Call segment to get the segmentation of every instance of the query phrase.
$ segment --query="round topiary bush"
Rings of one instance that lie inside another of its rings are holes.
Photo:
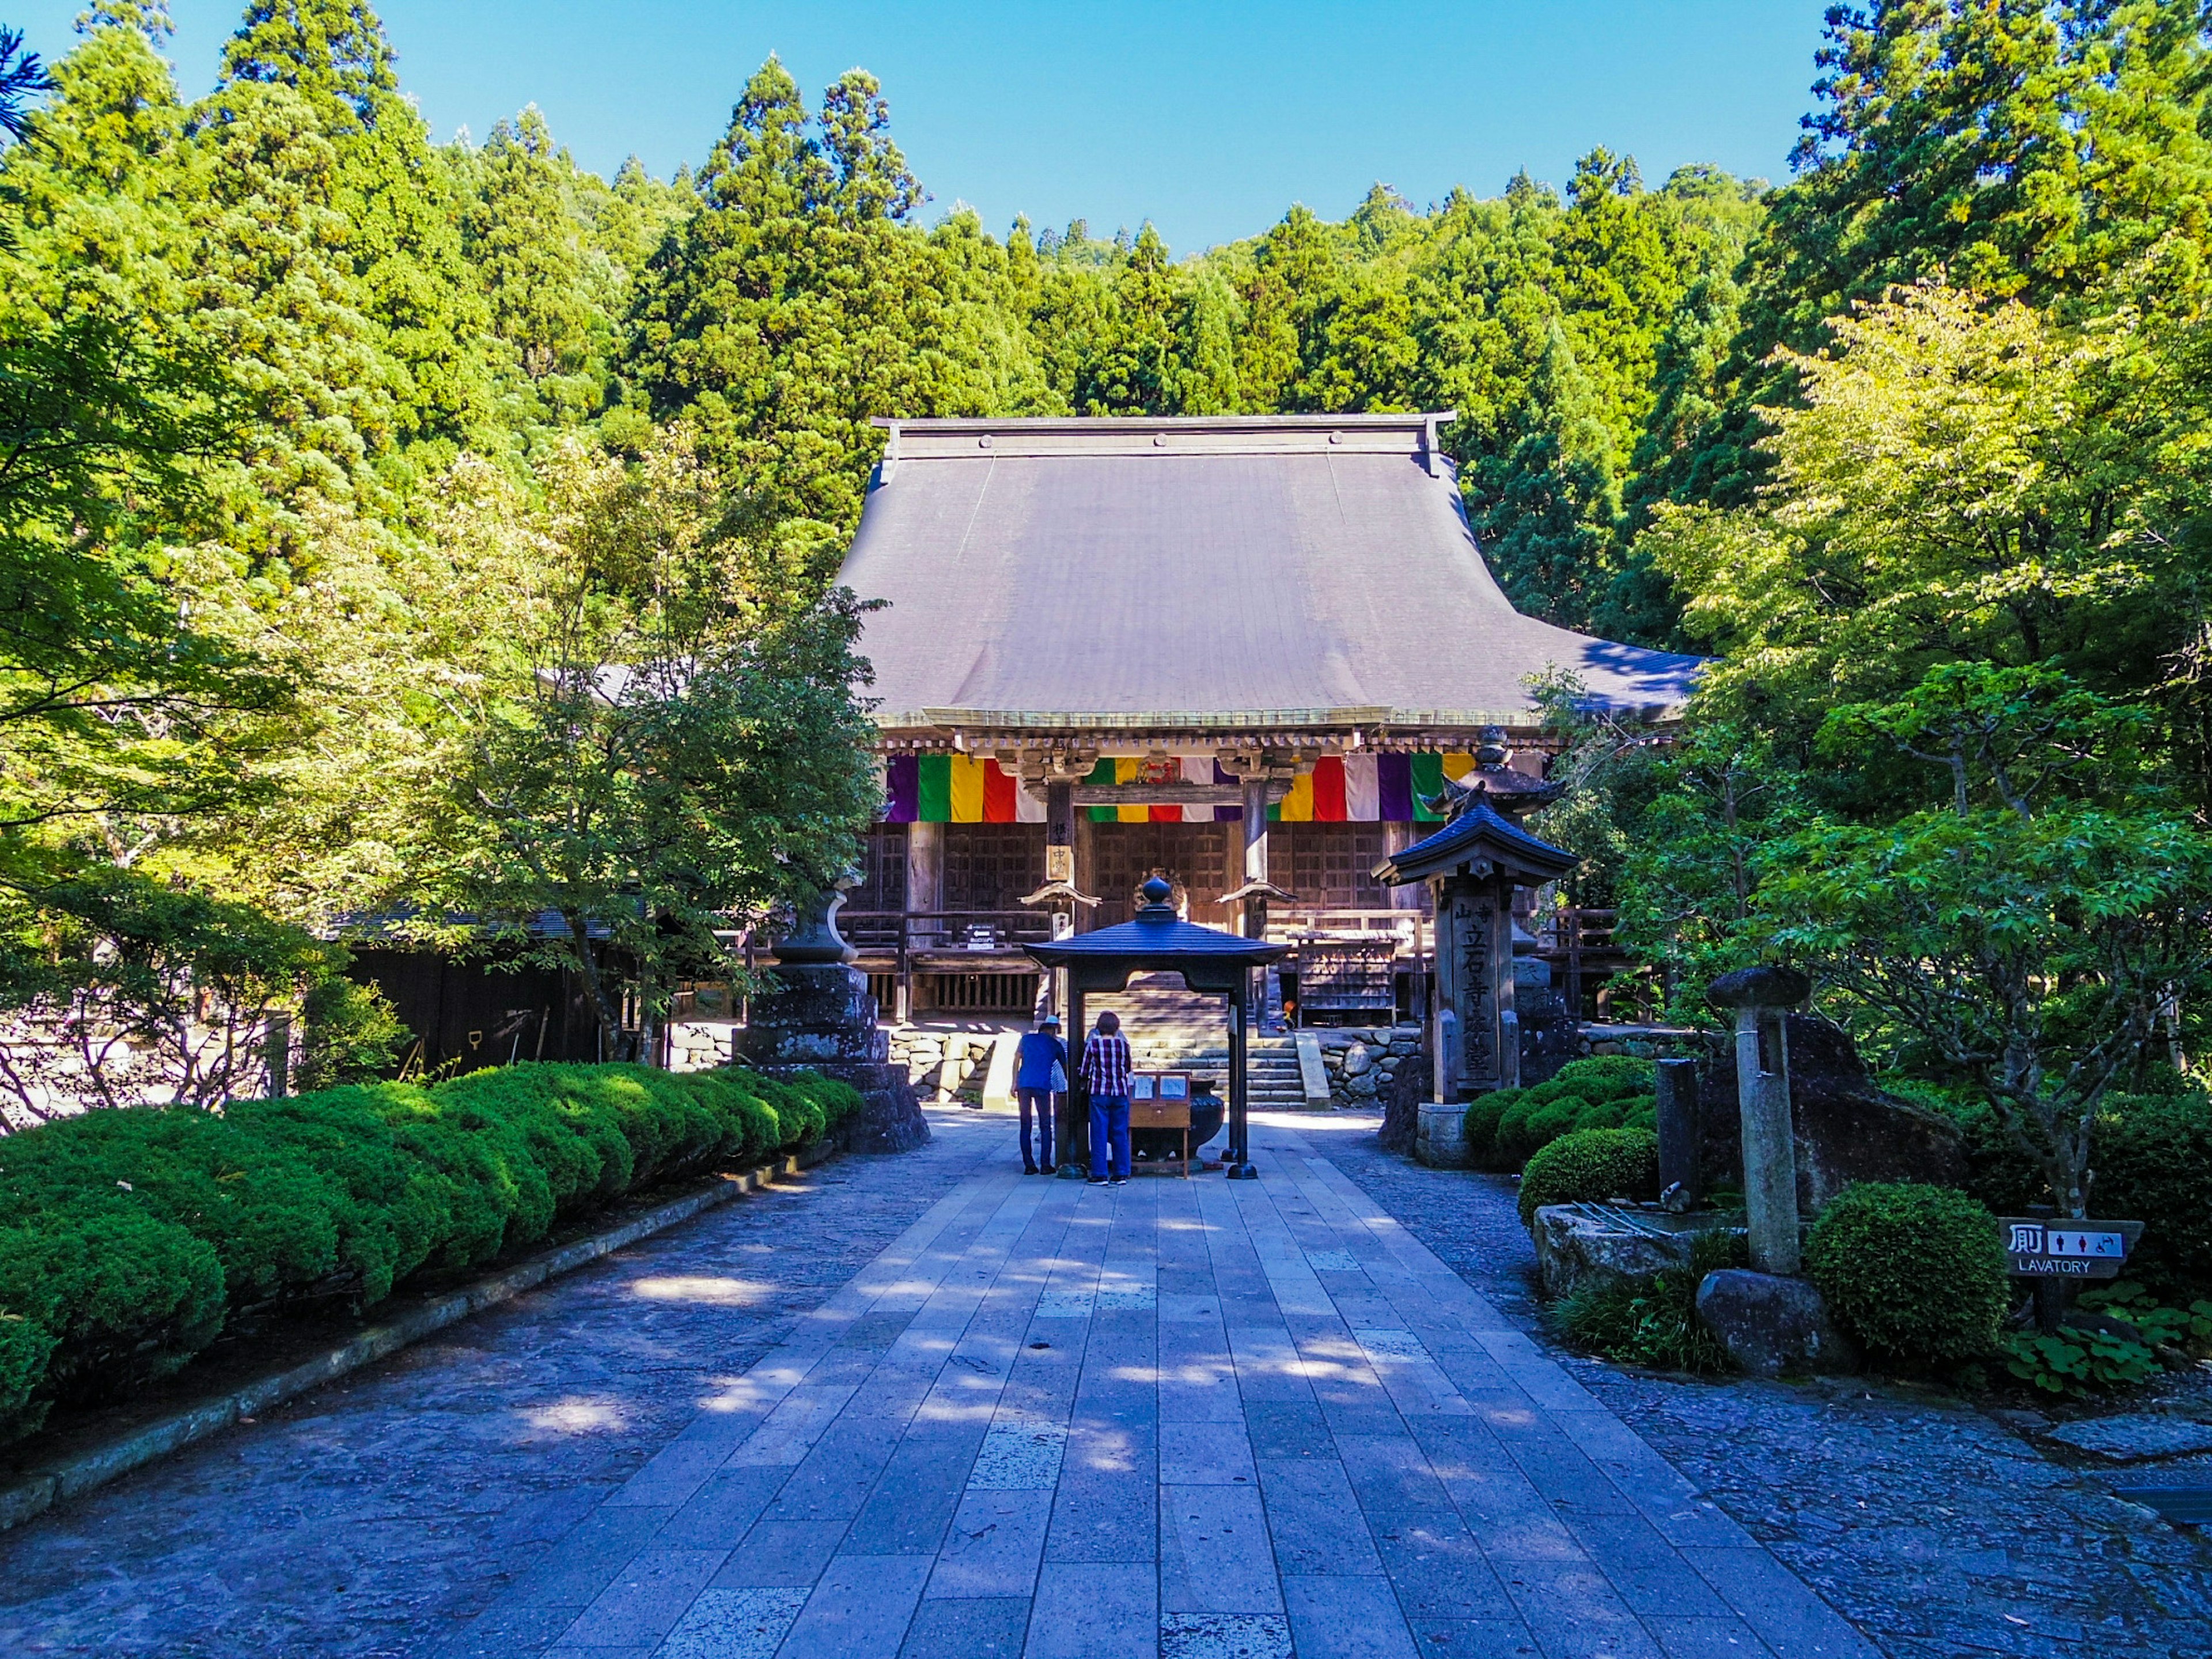
[[[1656,1196],[1658,1182],[1658,1139],[1654,1130],[1638,1127],[1578,1129],[1547,1144],[1530,1157],[1522,1176],[1519,1197],[1520,1213],[1524,1224],[1532,1224],[1536,1209],[1549,1205],[1614,1198],[1648,1199]]]
[[[1983,1204],[1952,1188],[1911,1183],[1857,1183],[1848,1188],[1828,1205],[1811,1230],[1805,1251],[1805,1269],[1838,1322],[1878,1357],[1911,1370],[1928,1370],[1985,1357],[1994,1350],[2010,1299],[2006,1255],[1995,1218]]]
[[[1485,1113],[1487,1129],[1474,1155],[1492,1168],[1518,1168],[1541,1146],[1566,1134],[1591,1127],[1653,1127],[1656,1067],[1651,1060],[1628,1056],[1607,1054],[1571,1061],[1549,1079],[1525,1089],[1501,1091],[1488,1098],[1495,1103],[1496,1116]],[[1470,1146],[1476,1149],[1476,1123],[1470,1108]]]

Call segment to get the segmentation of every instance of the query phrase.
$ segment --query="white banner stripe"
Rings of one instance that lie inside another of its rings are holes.
[[[1380,819],[1378,759],[1375,755],[1354,755],[1345,756],[1346,819],[1352,822],[1370,823]]]

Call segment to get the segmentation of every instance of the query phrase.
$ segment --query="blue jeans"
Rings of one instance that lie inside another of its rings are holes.
[[[1022,1087],[1018,1090],[1020,1117],[1020,1143],[1024,1167],[1054,1168],[1054,1142],[1055,1129],[1055,1093],[1048,1088]],[[1034,1109],[1038,1141],[1037,1155],[1032,1158],[1032,1112]]]
[[[1127,1178],[1131,1171],[1130,1097],[1093,1096],[1090,1102],[1091,1173],[1093,1179],[1105,1179],[1109,1174],[1108,1154],[1109,1143],[1112,1155],[1111,1173],[1117,1178]]]

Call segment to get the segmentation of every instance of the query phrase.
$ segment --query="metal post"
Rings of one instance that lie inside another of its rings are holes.
[[[1249,1093],[1247,1071],[1247,1032],[1252,977],[1249,971],[1243,975],[1244,985],[1227,998],[1230,1048],[1229,1145],[1224,1158],[1227,1178],[1233,1180],[1256,1178],[1256,1171],[1249,1159]]]
[[[1059,1174],[1064,1178],[1079,1178],[1087,1173],[1089,1158],[1087,1096],[1080,1074],[1080,1062],[1085,1035],[1085,994],[1071,972],[1068,998],[1068,1023],[1063,1029],[1069,1052],[1069,1088],[1062,1098],[1059,1141]],[[1081,1148],[1077,1147],[1077,1125],[1082,1125]]]

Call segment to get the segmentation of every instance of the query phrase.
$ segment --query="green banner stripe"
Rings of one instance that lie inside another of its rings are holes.
[[[931,823],[949,823],[951,818],[951,756],[941,754],[921,756],[918,765],[918,820]]]
[[[1411,783],[1414,803],[1414,818],[1416,822],[1435,823],[1443,821],[1443,814],[1430,811],[1421,804],[1424,799],[1441,794],[1444,781],[1442,755],[1435,753],[1416,753],[1411,757]]]

